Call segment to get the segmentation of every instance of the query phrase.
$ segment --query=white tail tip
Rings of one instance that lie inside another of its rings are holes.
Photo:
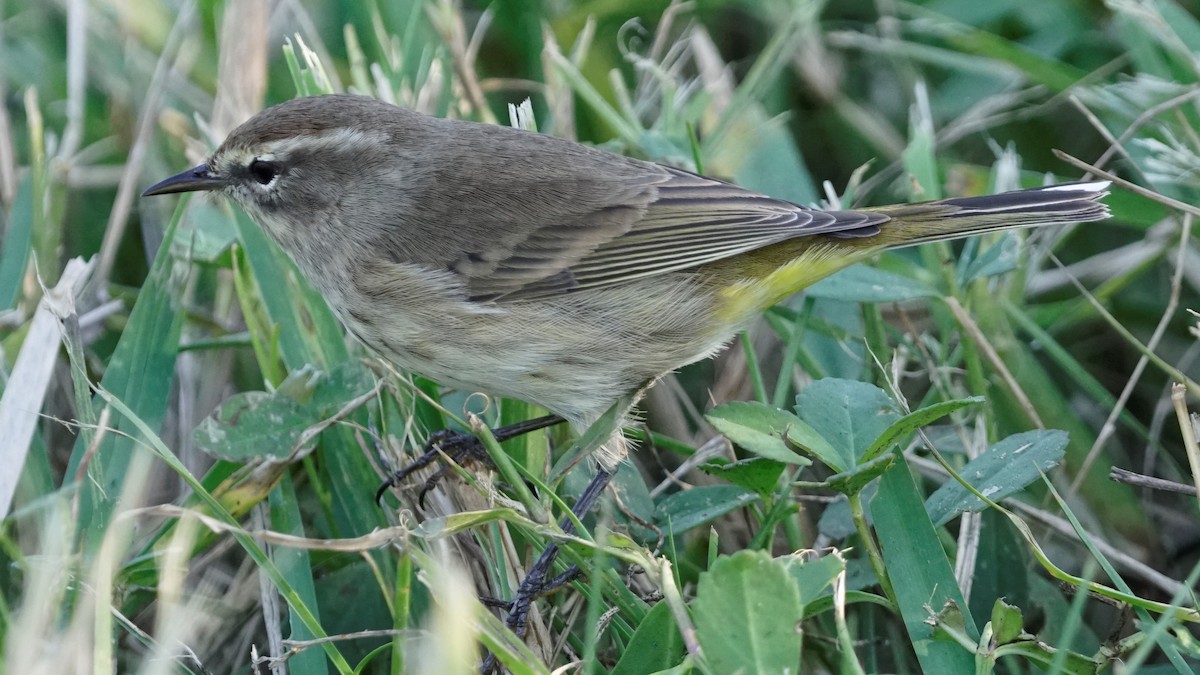
[[[1040,188],[1043,191],[1085,192],[1092,193],[1098,193],[1106,191],[1111,185],[1111,181],[1105,180],[1081,182],[1052,185]]]

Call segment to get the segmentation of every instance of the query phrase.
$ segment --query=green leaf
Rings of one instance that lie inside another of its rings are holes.
[[[781,559],[785,564],[789,574],[796,583],[799,591],[802,605],[806,606],[818,598],[830,595],[832,585],[837,576],[845,570],[846,562],[837,555],[830,554],[814,559],[806,559],[798,554]]]
[[[856,528],[850,512],[848,500],[843,497],[830,502],[823,511],[818,521],[818,532],[827,537],[834,540],[842,540],[856,533]],[[873,485],[868,485],[861,494],[867,522],[871,523],[870,508],[870,502],[874,495],[874,489]]]
[[[1069,439],[1066,432],[1058,430],[1036,430],[1010,436],[991,447],[962,468],[959,473],[983,495],[995,501],[1021,490],[1039,477],[1041,473],[1061,463]],[[927,499],[926,506],[930,517],[936,525],[942,525],[963,512],[982,510],[986,504],[954,480],[948,480]]]
[[[821,459],[840,473],[847,473],[855,466],[873,442],[899,418],[893,402],[883,390],[863,382],[833,378],[826,378],[809,384],[797,398],[796,409],[798,415],[813,428],[815,432],[832,446],[835,456]]]
[[[932,287],[920,281],[865,265],[859,264],[847,268],[808,287],[806,292],[809,296],[854,303],[873,302],[895,302],[926,297],[937,297],[941,294]]]
[[[618,468],[610,483],[608,491],[617,498],[622,506],[619,513],[632,519],[633,530],[648,537],[657,538],[657,534],[639,524],[653,521],[656,506],[644,479],[636,465],[631,462],[622,462]],[[566,493],[576,497],[581,494],[594,475],[587,463],[582,463],[563,480]]]
[[[997,242],[969,261],[960,273],[959,281],[960,285],[965,285],[975,280],[1007,273],[1017,268],[1020,259],[1021,241],[1020,235],[1013,232],[1007,232]]]
[[[345,337],[336,319],[322,298],[304,279],[294,264],[280,248],[243,214],[238,213],[235,219],[246,260],[261,293],[263,303],[272,322],[278,326],[278,344],[283,361],[292,372],[311,364],[326,370],[349,359]],[[328,506],[332,514],[333,532],[339,536],[354,536],[368,532],[384,524],[382,514],[363,485],[371,485],[378,481],[377,475],[349,428],[339,426],[323,431],[317,453],[324,470],[321,475],[325,482],[322,487],[330,497]]]
[[[300,440],[301,433],[313,423],[312,415],[302,406],[286,396],[251,391],[238,393],[223,402],[215,413],[201,422],[192,433],[193,442],[202,450],[220,459],[242,463],[263,460],[284,460]]]
[[[685,647],[682,637],[666,602],[659,602],[645,614],[610,675],[638,675],[657,672],[676,666],[685,658]]]
[[[193,441],[203,450],[221,459],[234,462],[289,459],[290,453],[301,441],[305,431],[335,415],[349,402],[370,392],[374,386],[374,379],[370,372],[358,362],[350,361],[338,365],[330,374],[323,373],[311,367],[306,367],[292,373],[273,393],[259,392],[241,392],[224,401],[215,413],[201,422],[193,432]]]
[[[785,463],[806,466],[811,462],[790,449],[784,438],[794,427],[808,427],[802,421],[790,413],[758,402],[731,402],[712,409],[705,417],[715,428],[735,444],[762,457]]]
[[[908,465],[902,455],[897,455],[896,463],[881,477],[877,494],[871,503],[871,510],[887,571],[892,580],[898,608],[923,671],[929,673],[973,673],[973,656],[959,645],[934,640],[928,608],[938,611],[950,603],[966,612],[964,629],[973,641],[979,641],[979,631],[970,616],[943,547],[925,511]]]
[[[101,380],[101,387],[120,400],[140,420],[153,430],[160,429],[166,416],[184,317],[177,304],[182,281],[187,278],[187,265],[170,255],[170,244],[177,231],[181,210],[177,211],[166,231],[149,273]],[[82,480],[78,522],[81,531],[94,545],[105,532],[112,509],[122,492],[132,456],[139,448],[138,436],[128,419],[119,419],[112,424],[116,433],[107,433],[96,448],[89,448],[82,433],[73,449],[66,476],[77,476],[80,463],[91,457],[86,469],[88,476]],[[103,402],[96,398],[97,410]]]
[[[441,538],[473,529],[485,524],[502,520],[512,522],[529,522],[513,509],[507,508],[496,508],[486,510],[461,512],[445,516],[430,518],[423,521],[420,525],[413,529],[413,534],[422,538],[431,539]]]
[[[815,202],[819,197],[814,187],[814,182],[789,129],[777,118],[759,126],[760,132],[747,139],[749,145],[743,149],[746,157],[734,173],[733,180],[739,185],[776,198],[802,204]]]
[[[964,407],[985,401],[985,397],[972,397],[963,399],[942,402],[917,410],[902,417],[891,424],[886,431],[879,435],[867,450],[863,453],[862,460],[867,461],[871,460],[885,451],[900,438],[949,414]]]
[[[621,429],[627,412],[634,403],[634,396],[630,392],[612,404],[598,420],[590,425],[561,457],[552,466],[547,483],[555,483],[580,462],[589,457],[597,449],[612,439]]]
[[[894,454],[888,454],[860,464],[850,472],[835,475],[826,480],[825,484],[831,489],[846,495],[851,495],[860,492],[872,481],[884,473],[891,465],[895,458]]]
[[[986,57],[1009,64],[1019,70],[1032,82],[1046,86],[1056,93],[1066,91],[1086,77],[1087,72],[1058,60],[1046,58],[1026,46],[980,29],[959,24],[954,31],[946,36],[947,42],[958,52]]]
[[[888,599],[876,594],[852,590],[847,590],[845,597],[846,606],[861,603],[869,603],[877,605],[892,613],[896,611],[894,606]],[[834,599],[831,594],[825,594],[813,601],[806,602],[804,606],[804,618],[806,619],[835,610]],[[870,579],[874,580],[875,576],[871,575]]]
[[[814,429],[806,423],[800,420],[800,423],[792,425],[787,431],[786,437],[788,442],[804,450],[835,470],[848,470],[851,465],[843,467],[844,459],[832,445]]]
[[[940,199],[942,194],[936,157],[936,142],[934,126],[926,88],[923,83],[918,83],[915,93],[916,102],[910,107],[909,120],[909,142],[902,153],[902,164],[913,182],[913,196],[921,200],[933,200]]]
[[[1022,613],[1019,608],[1008,604],[1001,599],[997,599],[991,612],[992,639],[994,644],[998,646],[1007,644],[1016,640],[1024,630]]]
[[[236,225],[225,213],[213,203],[202,203],[196,202],[189,212],[189,219],[193,226],[174,240],[171,252],[177,257],[211,265],[226,267],[231,266],[230,253],[232,245],[237,242],[238,233]]]
[[[371,371],[357,361],[347,361],[337,365],[329,372],[316,380],[307,406],[321,419],[329,417],[340,411],[347,403],[368,393],[375,387],[375,378]]]
[[[802,643],[798,627],[803,614],[798,585],[783,565],[764,552],[743,550],[731,556],[719,558],[709,571],[700,576],[692,607],[697,636],[710,671],[716,673],[797,673],[799,667]]]
[[[1029,555],[1020,536],[1004,514],[993,510],[986,510],[981,515],[978,552],[976,556],[969,601],[969,609],[975,617],[989,615],[996,600],[1001,599],[1020,607],[1030,608],[1049,600],[1044,593],[1034,596],[1030,589],[1030,576],[1036,574],[1027,563]],[[1055,620],[1047,617],[1047,623]]]
[[[302,406],[307,406],[311,399],[317,383],[325,374],[310,364],[288,373],[287,377],[276,387],[273,394],[288,398]]]
[[[0,218],[0,232],[3,244],[0,248],[0,311],[13,307],[20,293],[32,245],[33,215],[32,176],[26,173],[18,187],[7,224]]]
[[[782,463],[760,457],[755,457],[733,462],[721,462],[715,461],[704,464],[698,468],[713,476],[721,478],[735,485],[754,491],[763,497],[767,497],[774,492],[778,480],[786,465]]]
[[[276,546],[270,548],[268,553],[278,567],[280,574],[284,577],[316,621],[321,622],[312,562],[308,551],[302,548]],[[268,497],[271,530],[298,537],[307,536],[301,513],[300,504],[291,481],[278,482]],[[328,673],[329,669],[325,655],[315,650],[305,650],[297,656],[305,657],[296,663],[289,662],[289,671],[296,673]],[[304,641],[325,636],[306,625],[296,607],[289,607],[289,639]]]
[[[663,499],[656,510],[655,522],[671,536],[704,524],[758,500],[759,496],[738,486],[702,486],[671,495]]]

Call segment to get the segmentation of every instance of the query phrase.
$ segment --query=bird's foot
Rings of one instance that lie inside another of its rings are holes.
[[[582,571],[574,565],[561,574],[546,579],[559,553],[559,546],[554,542],[550,542],[529,570],[519,586],[513,599],[503,608],[507,610],[506,626],[518,637],[524,637],[528,623],[528,615],[534,600],[538,597],[555,591],[582,575]],[[576,519],[582,519],[591,509],[613,477],[613,472],[600,468],[571,509]],[[488,675],[498,671],[499,664],[494,654],[488,654],[481,667],[481,673]],[[567,517],[560,526],[565,534],[575,533],[574,521]]]
[[[473,434],[443,429],[432,434],[423,448],[422,454],[412,462],[393,473],[376,491],[376,502],[380,501],[387,490],[402,483],[409,475],[438,461],[444,462],[423,484],[419,494],[418,503],[423,510],[426,496],[451,469],[453,465],[480,463],[490,467],[494,465],[484,445]],[[550,415],[494,429],[492,434],[499,443],[527,433],[563,422],[561,417]],[[445,463],[442,457],[448,457],[453,463]]]

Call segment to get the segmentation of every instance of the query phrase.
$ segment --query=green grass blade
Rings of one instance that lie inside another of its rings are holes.
[[[965,620],[965,630],[972,639],[978,640],[979,633],[955,579],[951,565],[925,511],[923,502],[908,466],[902,455],[898,455],[895,464],[882,477],[877,495],[870,504],[875,529],[894,588],[899,609],[923,670],[932,673],[973,673],[974,656],[954,643],[933,640],[933,628],[927,623],[931,611],[939,612],[947,602],[953,602],[961,611]]]

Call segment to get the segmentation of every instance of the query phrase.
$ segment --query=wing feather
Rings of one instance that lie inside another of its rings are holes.
[[[458,161],[439,166],[426,166],[422,184],[428,194],[422,218],[441,223],[438,238],[413,243],[412,225],[397,225],[384,243],[393,259],[445,268],[463,280],[468,297],[477,301],[507,302],[612,285],[649,276],[689,269],[797,237],[817,235],[848,237],[873,235],[888,216],[861,212],[830,212],[808,209],[700,175],[602,152],[542,135],[497,128],[454,124],[454,142],[493,149],[488,153],[451,153]]]
[[[846,237],[871,236],[888,217],[866,212],[828,212],[803,208],[794,204],[760,195],[724,182],[673,169],[666,169],[668,179],[657,186],[657,198],[648,204],[641,218],[622,234],[601,243],[579,259],[567,265],[552,278],[542,278],[494,298],[501,301],[527,299],[562,292],[603,287],[650,276],[689,269],[800,236],[827,235]],[[514,270],[536,270],[542,259],[528,252],[538,248],[543,255],[552,252],[546,248],[525,245],[503,264]]]

